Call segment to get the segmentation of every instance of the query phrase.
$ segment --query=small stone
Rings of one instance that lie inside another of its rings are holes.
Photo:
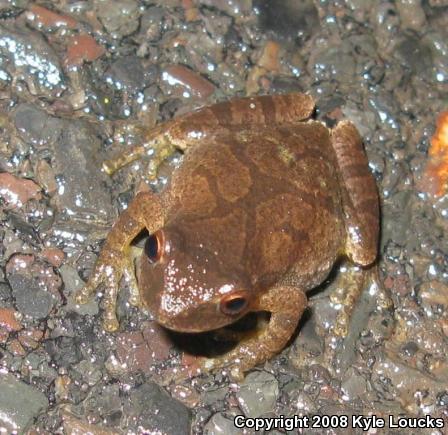
[[[14,124],[22,140],[31,145],[40,147],[47,146],[55,142],[58,138],[62,129],[62,123],[59,119],[51,117],[44,111],[28,103],[20,103],[17,107],[14,113]]]
[[[0,304],[1,306],[3,302],[7,302],[10,300],[11,296],[11,290],[9,285],[5,282],[0,282]]]
[[[58,56],[52,48],[40,33],[23,27],[20,29],[16,27],[4,25],[0,25],[0,53],[10,61],[14,68],[14,76],[22,76],[32,94],[42,96],[44,95],[50,98],[60,94],[64,88],[64,75],[61,68]]]
[[[17,309],[23,314],[38,319],[46,318],[53,307],[55,301],[50,293],[41,289],[33,280],[26,276],[19,274],[14,274],[7,277],[15,299]]]
[[[106,51],[104,47],[98,44],[95,39],[91,36],[87,34],[79,34],[71,38],[69,43],[67,47],[67,51],[65,61],[66,65],[71,66],[79,66],[86,62],[91,62],[97,59],[103,55]]]
[[[132,0],[116,0],[112,2],[104,0],[95,0],[94,4],[96,5],[97,13],[99,19],[107,31],[113,38],[118,39],[131,34],[137,30],[139,25],[139,21],[140,14],[138,1]]]
[[[102,379],[102,374],[97,365],[87,360],[83,360],[77,364],[74,368],[78,372],[83,375],[83,378],[88,385],[92,386],[98,383]]]
[[[31,254],[24,254],[18,253],[11,256],[8,261],[5,268],[8,275],[11,274],[29,271],[31,267],[35,260],[35,256]]]
[[[184,93],[191,94],[199,98],[204,99],[208,98],[215,90],[215,86],[202,76],[182,65],[171,65],[166,67],[162,74],[162,79],[169,85],[181,88]]]
[[[342,381],[341,387],[345,395],[348,396],[349,400],[352,400],[356,398],[361,398],[366,392],[366,380],[356,372],[353,368],[349,368],[345,373],[344,377]]]
[[[20,342],[25,348],[30,349],[36,349],[39,345],[40,340],[43,338],[44,333],[38,329],[34,329],[32,330],[21,331],[18,336],[18,338]]]
[[[59,28],[64,27],[71,29],[75,29],[79,25],[76,20],[66,15],[62,15],[58,13],[52,11],[44,7],[38,5],[32,4],[26,14],[27,20],[38,28],[44,27],[48,29],[55,29]]]
[[[52,168],[46,160],[42,159],[36,163],[36,178],[37,182],[41,185],[49,196],[53,196],[57,190],[57,184],[55,178],[55,174]]]
[[[117,356],[121,364],[126,364],[127,369],[130,373],[134,373],[140,370],[144,372],[149,371],[151,364],[151,352],[140,331],[124,332],[120,334],[117,339]]]
[[[170,339],[166,331],[160,325],[155,322],[145,322],[142,332],[144,338],[150,349],[152,353],[152,358],[157,361],[162,361],[166,360],[169,356],[170,351],[173,346],[173,342]]]
[[[136,56],[124,56],[115,61],[105,73],[105,78],[107,82],[112,84],[117,89],[133,93],[140,91],[147,87],[153,82],[155,81],[158,72],[157,68],[144,66],[141,59]]]
[[[435,280],[431,280],[431,281],[423,283],[420,288],[418,294],[422,301],[422,307],[429,307],[432,305],[441,305],[447,307],[448,305],[448,287],[447,285]]]
[[[48,407],[48,401],[44,394],[33,387],[19,380],[13,375],[8,373],[0,372],[0,426],[8,433],[25,433],[36,416]]]
[[[131,373],[141,370],[145,372],[149,371],[152,365],[168,358],[170,349],[172,347],[172,343],[168,338],[165,331],[153,322],[148,322],[143,331],[126,332],[119,335],[117,339],[117,356],[121,364],[125,364]]]
[[[21,344],[16,338],[9,343],[8,349],[11,353],[13,355],[22,357],[26,355],[26,351],[25,350]]]
[[[3,329],[9,332],[14,331],[19,331],[23,328],[18,318],[18,313],[14,309],[10,308],[0,308],[0,330]]]
[[[17,177],[11,174],[5,172],[0,174],[0,196],[6,204],[6,208],[21,208],[25,203],[31,199],[41,199],[41,189],[34,181]]]
[[[288,39],[299,38],[302,40],[306,39],[319,28],[319,18],[317,9],[313,1],[309,0],[296,1],[268,0],[254,0],[253,4],[259,11],[258,15],[262,33],[272,33],[279,38]]]
[[[421,0],[396,0],[396,6],[400,16],[401,22],[402,27],[419,31],[426,25],[426,18],[425,13],[422,7]]]
[[[9,332],[5,330],[0,329],[0,344],[5,344],[7,341],[9,337]]]
[[[60,267],[64,259],[64,252],[60,249],[47,247],[49,248],[44,248],[41,254],[50,264],[57,268]]]
[[[251,372],[245,379],[237,395],[239,406],[247,417],[256,418],[273,411],[279,392],[278,382],[274,376],[266,372]]]
[[[58,185],[63,187],[53,198],[58,211],[65,211],[71,215],[73,219],[79,218],[99,222],[108,223],[114,215],[110,192],[107,187],[109,180],[107,175],[100,171],[101,165],[103,159],[100,150],[102,145],[97,132],[92,124],[80,120],[72,119],[68,121],[63,121],[63,128],[59,135],[58,140],[53,143],[51,148],[52,160],[51,164],[56,174],[61,174],[58,178]]]
[[[280,46],[277,42],[273,41],[266,41],[261,54],[260,58],[257,63],[261,67],[270,72],[278,72],[280,69],[280,62],[279,58],[280,52]]]
[[[233,421],[227,418],[221,413],[217,413],[208,421],[204,428],[204,433],[207,435],[238,435],[242,433],[241,430],[237,429]]]
[[[170,391],[172,397],[178,400],[189,408],[194,408],[198,405],[200,401],[200,397],[194,387],[189,387],[182,385],[175,385]]]
[[[120,432],[114,430],[109,427],[104,427],[98,424],[90,424],[75,417],[71,414],[67,413],[63,413],[62,417],[63,421],[64,433],[71,434],[81,434],[104,435],[118,435]]]
[[[162,433],[182,435],[190,435],[190,422],[191,418],[190,411],[181,403],[171,397],[155,383],[150,382],[142,385],[130,392],[130,396],[128,401],[124,406],[124,413],[128,418],[130,425],[129,430],[138,428],[138,433]]]

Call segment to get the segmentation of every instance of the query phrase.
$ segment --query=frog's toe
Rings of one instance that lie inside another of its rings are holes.
[[[115,332],[119,327],[119,323],[116,317],[114,316],[109,318],[104,319],[103,323],[103,327],[106,332]]]
[[[74,299],[77,304],[85,304],[87,303],[89,298],[89,294],[83,289],[82,288],[74,297]]]
[[[129,302],[132,306],[136,307],[140,307],[141,305],[141,301],[139,296],[137,295],[131,295],[129,298]]]

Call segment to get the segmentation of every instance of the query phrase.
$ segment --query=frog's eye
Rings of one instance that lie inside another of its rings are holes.
[[[144,250],[146,256],[151,263],[155,263],[160,260],[163,253],[163,231],[156,231],[155,233],[151,234],[148,238],[145,243]]]
[[[223,314],[231,316],[235,316],[240,314],[247,308],[248,304],[248,299],[245,294],[241,293],[234,293],[225,296],[221,299],[220,304],[220,309]]]

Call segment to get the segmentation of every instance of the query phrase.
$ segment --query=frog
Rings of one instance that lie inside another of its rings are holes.
[[[307,293],[325,281],[341,257],[365,270],[376,262],[379,230],[379,200],[375,180],[369,169],[362,139],[354,124],[347,120],[340,121],[332,128],[313,118],[316,103],[310,95],[302,93],[237,98],[203,107],[159,125],[147,132],[142,145],[132,148],[116,158],[105,162],[105,171],[111,174],[123,166],[156,150],[148,171],[154,176],[160,163],[176,149],[183,154],[182,162],[174,171],[166,188],[159,193],[148,191],[138,193],[118,218],[107,237],[88,281],[76,296],[77,303],[86,303],[97,288],[104,287],[104,329],[111,333],[119,328],[116,312],[117,296],[121,279],[125,277],[130,289],[130,304],[145,308],[161,326],[177,332],[192,333],[217,330],[235,323],[249,313],[267,312],[270,317],[265,326],[244,338],[231,350],[219,357],[204,359],[200,366],[206,371],[229,367],[241,374],[266,361],[281,351],[292,337],[307,306]],[[343,299],[348,301],[340,315],[339,324],[347,325],[360,291],[350,289]],[[136,268],[130,252],[131,243],[144,229],[149,233]]]

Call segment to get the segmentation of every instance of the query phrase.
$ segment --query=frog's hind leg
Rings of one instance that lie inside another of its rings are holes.
[[[368,168],[368,161],[362,145],[362,140],[355,126],[347,121],[342,121],[332,130],[332,144],[335,151],[338,166],[341,185],[345,187],[342,191],[342,204],[345,216],[347,239],[345,252],[354,263],[363,266],[367,266],[373,263],[377,257],[379,228],[379,204],[378,193],[374,178]]]
[[[293,334],[307,305],[307,298],[303,291],[291,286],[279,286],[271,289],[260,298],[253,310],[270,312],[271,316],[266,327],[259,330],[253,335],[239,343],[234,349],[221,357],[204,360],[202,369],[206,371],[218,368],[229,368],[233,377],[241,379],[243,373],[256,365],[265,361],[282,350]]]
[[[384,338],[389,336],[392,331],[393,321],[392,300],[387,292],[381,284],[378,275],[378,267],[374,266],[367,270],[351,265],[342,265],[335,284],[336,288],[330,295],[330,301],[339,310],[329,335],[325,338],[326,344],[325,359],[329,362],[328,367],[334,367],[339,372],[344,372],[352,363],[355,357],[356,342],[363,330],[369,330],[369,321],[380,315]]]
[[[284,95],[269,95],[254,97],[237,98],[227,101],[204,107],[178,117],[155,127],[145,134],[144,144],[130,148],[114,158],[104,162],[103,167],[106,173],[110,175],[126,165],[146,156],[151,156],[148,172],[148,179],[152,180],[156,178],[158,168],[164,160],[176,150],[185,151],[190,147],[199,143],[211,134],[251,126],[255,127],[275,124],[280,125],[295,123],[308,119],[312,115],[315,105],[312,96],[300,93]]]

